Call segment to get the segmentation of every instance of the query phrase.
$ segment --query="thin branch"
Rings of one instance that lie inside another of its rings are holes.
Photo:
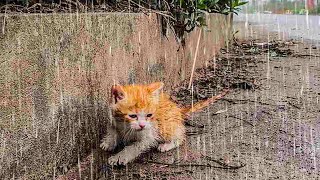
[[[208,133],[208,131],[202,130],[198,131],[190,131],[186,132],[186,135],[189,136],[198,135],[206,133]]]
[[[202,28],[200,28],[199,36],[198,38],[196,50],[195,52],[192,70],[189,82],[188,90],[189,89],[191,88],[193,76],[195,68],[196,61],[198,52],[199,46],[200,41],[202,32]]]
[[[320,57],[320,55],[310,54],[296,54],[292,56],[296,57]]]
[[[225,101],[226,101],[233,104],[242,104],[250,102],[253,103],[258,103],[262,105],[275,106],[277,105],[265,103],[264,102],[256,101],[248,99],[232,99],[224,98],[220,100]]]
[[[289,101],[288,104],[295,108],[300,109],[302,108],[298,106]]]
[[[246,166],[245,164],[241,164],[240,166],[228,166],[230,165],[224,166],[216,166],[209,164],[192,164],[194,163],[187,164],[171,163],[173,164],[161,162],[155,161],[146,161],[147,163],[151,163],[155,164],[164,165],[170,167],[206,167],[210,168],[225,169],[230,169],[234,170],[239,169]]]
[[[189,121],[185,121],[185,125],[187,126],[199,128],[204,128],[205,126],[206,125],[202,124],[192,121],[188,120]]]
[[[231,115],[230,117],[229,115],[229,117],[237,119],[242,121],[250,125],[250,126],[254,126],[252,123],[244,119],[236,117],[236,116]]]
[[[143,6],[142,6],[135,2],[131,0],[129,0],[129,2],[135,5],[144,10],[147,10],[154,13],[167,17],[173,20],[173,21],[177,21],[173,16],[166,14],[169,12],[163,11],[159,11],[151,9],[146,8]]]
[[[206,160],[214,162],[222,166],[223,167],[228,167],[230,169],[238,169],[242,167],[246,166],[246,164],[242,164],[239,166],[231,166],[225,163],[218,160],[214,159],[213,158],[209,156],[203,155],[203,156]]]

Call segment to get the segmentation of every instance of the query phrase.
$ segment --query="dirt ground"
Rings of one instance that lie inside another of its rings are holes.
[[[188,81],[183,82],[181,86],[176,89],[171,97],[180,104],[189,104],[193,101],[207,98],[220,92],[223,88],[228,87],[233,90],[225,98],[198,113],[194,114],[188,121],[187,131],[188,137],[187,143],[179,149],[165,153],[153,152],[147,154],[126,167],[111,169],[107,166],[102,168],[103,174],[100,179],[234,179],[320,179],[320,106],[319,102],[320,92],[320,53],[318,48],[310,44],[304,44],[295,40],[283,39],[279,40],[277,33],[269,33],[253,26],[249,34],[241,30],[237,35],[237,47],[225,49],[204,68],[198,69],[194,79],[193,92],[187,89]],[[234,28],[244,30],[244,24],[236,23]]]

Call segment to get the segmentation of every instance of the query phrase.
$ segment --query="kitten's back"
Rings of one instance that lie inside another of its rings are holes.
[[[162,93],[160,97],[159,105],[156,112],[156,117],[158,122],[158,126],[161,137],[166,141],[168,141],[172,139],[172,137],[177,136],[183,135],[185,130],[184,123],[184,116],[181,110],[177,105],[177,104],[170,100],[170,98],[167,94],[163,93]],[[177,130],[182,133],[177,134]]]

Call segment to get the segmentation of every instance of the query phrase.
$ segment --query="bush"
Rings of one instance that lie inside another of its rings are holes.
[[[228,14],[233,13],[237,14],[241,6],[247,3],[239,0],[162,0],[6,0],[6,5],[2,4],[0,13],[11,11],[26,12],[24,13],[41,12],[47,13],[54,12],[85,12],[89,11],[110,12],[119,11],[124,12],[152,12],[156,13],[160,16],[162,24],[169,25],[174,32],[177,38],[183,45],[184,43],[184,36],[185,32],[191,32],[196,26],[205,26],[206,19],[205,18],[207,13],[219,13],[227,15]],[[16,9],[11,8],[15,6],[8,6],[8,2],[15,5]],[[166,28],[163,28],[163,34],[166,34]]]

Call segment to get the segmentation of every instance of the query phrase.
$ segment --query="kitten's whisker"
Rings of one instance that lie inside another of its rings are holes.
[[[124,137],[123,137],[126,142],[132,133],[133,131],[133,130],[130,126],[129,131],[128,129],[124,135]]]
[[[129,131],[126,131],[123,137],[124,140],[127,141],[127,135],[130,130],[129,128]]]

